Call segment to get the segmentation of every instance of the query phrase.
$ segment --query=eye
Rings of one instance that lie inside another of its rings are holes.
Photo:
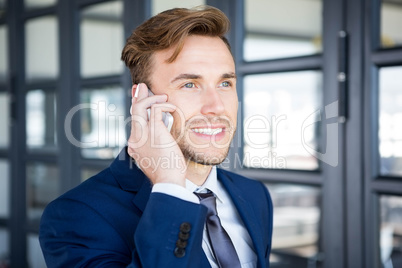
[[[190,82],[187,83],[183,85],[185,86],[182,87],[190,89],[192,88],[195,88],[196,87],[194,83]]]
[[[231,86],[231,82],[227,81],[225,81],[221,83],[221,86],[226,88]]]

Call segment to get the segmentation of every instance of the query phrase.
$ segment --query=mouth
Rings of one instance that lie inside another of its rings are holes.
[[[223,132],[225,130],[222,128],[192,128],[191,130],[196,133],[204,135],[208,135],[211,136],[216,135]]]

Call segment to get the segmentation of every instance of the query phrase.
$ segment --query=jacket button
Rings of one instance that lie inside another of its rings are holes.
[[[185,240],[178,239],[176,242],[176,246],[180,248],[185,248],[187,245],[187,241]]]
[[[174,251],[174,255],[179,258],[181,258],[185,256],[185,249],[180,247],[176,247]]]
[[[180,231],[183,233],[189,233],[191,229],[191,224],[187,222],[183,222],[180,226]]]
[[[189,233],[186,233],[180,232],[178,236],[180,238],[178,239],[184,240],[188,240],[189,238]]]

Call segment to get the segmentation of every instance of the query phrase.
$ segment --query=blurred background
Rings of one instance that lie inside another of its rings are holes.
[[[120,60],[120,54],[126,39],[134,28],[150,16],[172,7],[191,7],[206,4],[218,7],[227,14],[232,23],[229,37],[237,65],[239,104],[239,127],[228,158],[222,167],[264,182],[272,195],[275,211],[271,267],[351,267],[402,267],[402,0],[174,0],[0,0],[0,267],[45,267],[38,240],[39,221],[44,208],[50,201],[106,167],[122,148],[127,138],[131,85],[129,74]]]

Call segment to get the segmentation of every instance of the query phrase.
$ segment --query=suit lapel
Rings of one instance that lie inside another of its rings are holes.
[[[243,198],[242,193],[233,183],[231,179],[225,174],[218,169],[218,178],[222,183],[229,194],[246,227],[253,242],[254,246],[257,256],[258,260],[257,267],[265,267],[265,250],[261,234],[263,233],[261,227],[258,223],[258,220],[251,205]]]
[[[152,187],[151,183],[142,171],[138,168],[133,159],[127,154],[127,147],[121,151],[119,155],[110,166],[111,171],[122,190],[136,193],[132,201],[135,206],[142,212],[143,212],[149,199]]]

